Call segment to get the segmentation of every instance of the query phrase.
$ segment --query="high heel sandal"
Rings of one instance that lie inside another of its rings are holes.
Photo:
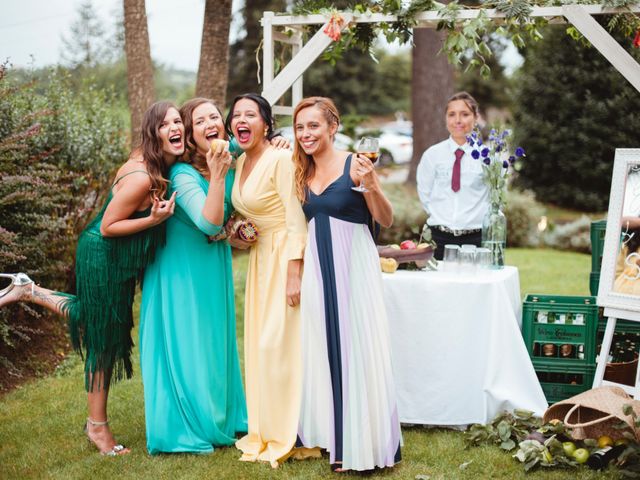
[[[97,426],[104,426],[108,425],[109,421],[95,421],[88,417],[87,418],[87,423],[85,423],[83,427],[83,431],[87,436],[87,440],[99,450],[101,455],[105,456],[112,457],[118,456],[122,454],[129,453],[124,451],[127,447],[121,444],[117,444],[113,446],[110,450],[105,451],[101,451],[95,442],[90,438],[88,429],[88,425]]]
[[[8,274],[0,273],[0,278],[7,278],[11,279],[11,284],[6,287],[0,291],[0,299],[6,295],[16,286],[20,286],[31,285],[31,294],[34,295],[35,284],[26,274],[22,273],[12,274]]]

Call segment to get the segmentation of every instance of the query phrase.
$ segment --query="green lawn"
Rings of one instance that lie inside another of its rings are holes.
[[[130,455],[116,458],[101,458],[80,431],[85,417],[85,396],[83,391],[82,366],[77,356],[73,354],[55,376],[33,381],[0,399],[0,479],[50,478],[69,479],[91,478],[210,479],[295,479],[322,478],[330,476],[327,459],[287,463],[275,471],[265,464],[250,464],[237,461],[239,454],[234,448],[220,449],[210,455],[166,455],[151,457],[145,451],[144,415],[142,389],[138,365],[134,379],[113,387],[110,404],[110,416],[117,438],[133,450]],[[465,450],[462,435],[457,432],[416,427],[404,429],[403,462],[393,470],[376,473],[370,476],[413,480],[419,474],[433,479],[504,479],[525,478],[522,465],[497,448],[484,447]],[[587,292],[589,279],[589,256],[545,250],[528,250],[512,249],[507,251],[507,262],[520,267],[522,292],[569,294],[583,294]],[[582,467],[576,472],[557,470],[540,470],[526,475],[526,479],[612,479],[612,473],[596,473]],[[243,289],[246,256],[235,257],[236,285],[239,294]],[[468,467],[462,471],[458,465],[470,461]],[[239,337],[242,332],[239,320]]]

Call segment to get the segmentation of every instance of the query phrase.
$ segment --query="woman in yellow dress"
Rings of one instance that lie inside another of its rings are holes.
[[[291,455],[295,446],[301,399],[302,372],[299,309],[302,262],[307,230],[305,217],[296,195],[292,154],[287,150],[276,150],[268,141],[273,135],[274,123],[270,105],[264,98],[256,94],[243,94],[234,99],[226,123],[227,132],[234,135],[244,153],[238,160],[231,200],[237,212],[255,222],[258,230],[258,240],[250,244],[236,239],[230,241],[236,247],[251,248],[246,282],[244,323],[245,327],[245,376],[248,419],[248,433],[235,444],[243,452],[241,461],[267,461],[275,468]]]

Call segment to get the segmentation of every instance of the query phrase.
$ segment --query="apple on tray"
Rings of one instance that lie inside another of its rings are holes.
[[[416,249],[416,243],[411,240],[406,240],[400,243],[400,248],[403,250],[409,250]]]

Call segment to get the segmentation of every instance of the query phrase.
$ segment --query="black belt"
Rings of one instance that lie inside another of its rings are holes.
[[[457,237],[465,235],[474,234],[481,232],[482,230],[481,228],[471,229],[452,229],[448,227],[441,225],[435,225],[431,227],[443,232],[451,234]]]

